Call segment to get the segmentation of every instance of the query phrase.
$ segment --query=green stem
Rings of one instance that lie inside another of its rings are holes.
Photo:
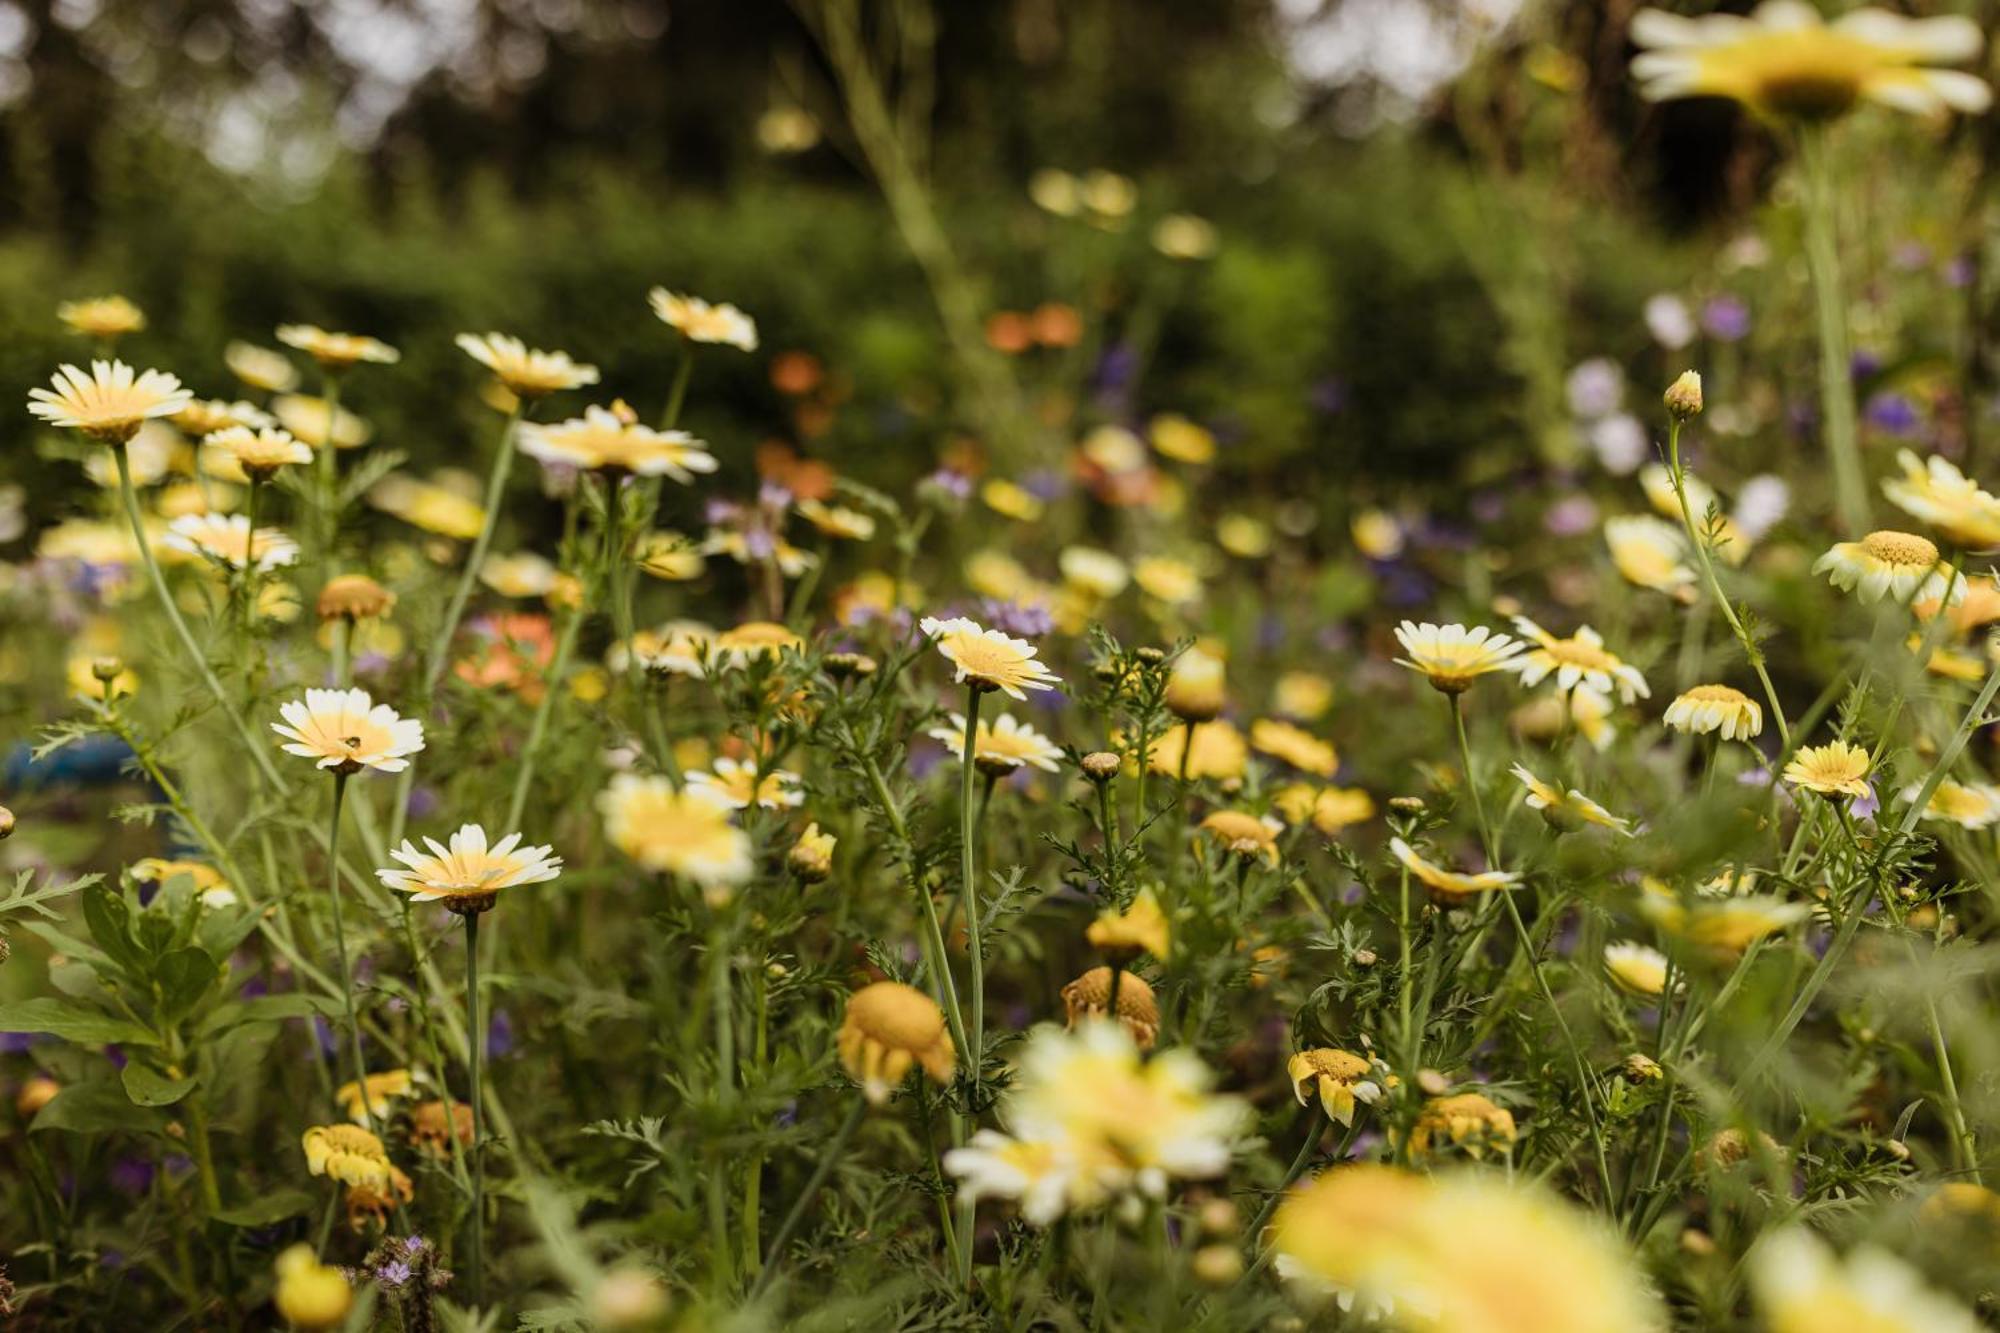
[[[976,683],[968,683],[961,769],[961,856],[962,900],[966,917],[970,963],[971,1016],[971,1046],[966,1055],[972,1077],[975,1107],[981,1083],[984,1021],[984,968],[982,934],[976,876],[977,836],[974,790],[977,726],[981,703],[982,688]]]
[[[1804,230],[1808,265],[1814,290],[1819,348],[1819,379],[1823,437],[1833,473],[1839,519],[1852,537],[1868,531],[1870,516],[1865,477],[1858,449],[1849,334],[1836,233],[1836,197],[1825,129],[1812,125],[1801,132],[1799,146],[1805,184]]]
[[[261,742],[232,701],[176,606],[150,545],[131,476],[126,450],[122,445],[112,445],[112,450],[118,474],[121,500],[141,558],[158,601],[188,656],[220,710],[230,719],[258,771],[270,787],[282,796],[287,786],[267,753],[269,746]]]
[[[582,606],[570,608],[547,677],[547,684],[537,708],[522,750],[516,761],[515,780],[504,828],[518,831],[532,784],[538,757],[558,695],[562,689],[567,666],[573,654],[584,618]]]
[[[1705,535],[1697,529],[1686,495],[1685,474],[1680,463],[1679,444],[1682,422],[1675,416],[1669,427],[1669,472],[1686,533],[1693,548],[1710,594],[1736,639],[1762,687],[1783,749],[1790,749],[1790,733],[1782,706],[1765,665],[1762,652],[1743,624],[1721,586]]]
[[[507,416],[485,491],[485,507],[480,528],[427,654],[421,696],[428,698],[441,677],[450,649],[479,572],[485,561],[495,532],[515,454],[518,429],[523,414],[519,399]]]
[[[810,1207],[865,1116],[868,1104],[864,1098],[857,1096],[833,1138],[822,1152],[813,1172],[775,1235],[764,1258],[762,1270],[751,1292],[753,1300],[767,1288],[781,1265],[786,1249],[799,1230]]]
[[[343,802],[349,774],[337,771],[333,775],[333,796],[327,856],[328,864],[328,890],[333,916],[333,930],[340,970],[345,1018],[364,1124],[373,1129],[373,1110],[367,1088],[367,1075],[355,1000],[353,975],[345,936],[338,854]]]
[[[470,1291],[474,1306],[483,1304],[484,1288],[483,1056],[486,1036],[480,1009],[478,935],[480,911],[468,911],[463,914],[465,925],[466,970],[466,996],[468,1023],[468,1064],[473,1122],[473,1141],[470,1154],[471,1192],[472,1197]]]

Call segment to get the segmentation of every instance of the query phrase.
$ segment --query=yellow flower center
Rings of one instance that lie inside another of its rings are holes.
[[[1700,702],[1726,704],[1734,706],[1741,706],[1751,702],[1746,695],[1732,687],[1711,684],[1693,687],[1686,692],[1684,697]]]
[[[1929,540],[1917,535],[1891,530],[1879,530],[1868,534],[1863,540],[1862,545],[1865,551],[1874,558],[1887,564],[1925,568],[1935,566],[1939,559],[1939,549]]]
[[[1559,663],[1588,671],[1611,672],[1619,666],[1618,659],[1609,653],[1575,638],[1553,640],[1545,645],[1545,651]]]

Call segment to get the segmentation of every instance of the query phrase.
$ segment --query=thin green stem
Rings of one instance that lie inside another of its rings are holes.
[[[421,696],[428,697],[441,677],[456,633],[480,570],[485,562],[497,525],[516,450],[516,439],[522,416],[522,406],[519,399],[507,415],[485,491],[483,516],[480,528],[426,656]]]
[[[486,1035],[480,1007],[478,929],[481,913],[476,910],[464,911],[466,960],[466,998],[468,1022],[468,1065],[473,1123],[473,1141],[470,1154],[471,1190],[471,1247],[470,1292],[475,1307],[484,1303],[484,1175],[483,1140],[483,1058]]]
[[[1849,333],[1836,232],[1836,197],[1826,131],[1817,125],[1802,129],[1799,144],[1805,186],[1804,223],[1806,255],[1814,293],[1819,350],[1819,377],[1822,433],[1833,475],[1839,519],[1852,537],[1868,531],[1870,516],[1865,477],[1858,448]]]
[[[977,726],[983,689],[975,682],[968,684],[961,768],[962,843],[961,854],[962,899],[966,918],[970,964],[971,1011],[970,1046],[966,1054],[972,1076],[975,1107],[981,1083],[984,1022],[984,961],[977,881],[977,826],[974,797],[977,745]]]
[[[373,1111],[367,1089],[367,1073],[358,1020],[352,971],[345,933],[338,856],[343,804],[348,778],[346,773],[335,771],[333,778],[333,795],[328,844],[328,891],[333,917],[333,931],[340,968],[341,987],[351,1054],[364,1123],[373,1128]]]
[[[751,1291],[753,1300],[768,1287],[782,1263],[786,1249],[797,1233],[813,1203],[865,1116],[868,1104],[864,1098],[857,1096],[833,1138],[822,1151],[813,1171],[781,1225],[764,1257],[762,1269]]]

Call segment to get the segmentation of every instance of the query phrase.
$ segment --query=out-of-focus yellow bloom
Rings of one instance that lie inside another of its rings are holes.
[[[1594,1218],[1540,1189],[1487,1172],[1463,1171],[1428,1178],[1379,1165],[1339,1166],[1291,1192],[1273,1220],[1279,1274],[1416,1333],[1657,1333],[1666,1326],[1662,1311],[1623,1244]]]
[[[716,635],[714,642],[716,652],[728,666],[741,666],[754,658],[772,656],[804,648],[804,639],[783,625],[765,621],[748,621]]]
[[[1840,117],[1864,99],[1918,115],[1983,111],[1991,104],[1991,89],[1976,75],[1929,66],[1977,59],[1984,42],[1979,27],[1963,16],[1913,19],[1872,8],[1855,9],[1828,26],[1814,6],[1801,0],[1766,0],[1747,16],[1716,14],[1693,18],[1647,9],[1634,16],[1630,36],[1642,50],[1631,67],[1649,101],[1708,96],[1731,99],[1773,119],[1813,121]]]
[[[1634,995],[1650,998],[1659,996],[1665,987],[1668,964],[1666,956],[1653,948],[1631,941],[1620,941],[1606,945],[1603,954],[1606,970],[1616,984]]]
[[[1198,826],[1197,837],[1204,838],[1225,852],[1247,861],[1257,859],[1274,869],[1279,863],[1280,855],[1276,840],[1284,826],[1276,819],[1233,810],[1218,810],[1207,815]]]
[[[1559,691],[1570,691],[1582,684],[1601,692],[1616,691],[1627,705],[1651,693],[1641,673],[1605,648],[1602,638],[1589,625],[1581,626],[1568,637],[1558,637],[1523,616],[1515,616],[1513,622],[1517,630],[1533,642],[1528,651],[1508,661],[1507,668],[1519,675],[1524,685],[1531,688],[1552,675]]]
[[[1272,535],[1269,525],[1249,515],[1239,513],[1225,514],[1218,522],[1216,532],[1217,541],[1229,554],[1244,559],[1258,559],[1268,554],[1272,548]]]
[[[939,1085],[950,1084],[956,1069],[956,1055],[942,1010],[927,994],[899,982],[884,981],[868,985],[850,995],[837,1040],[840,1057],[850,1076],[861,1082],[866,1099],[877,1105],[885,1103],[915,1065]]]
[[[1106,424],[1093,429],[1079,445],[1079,452],[1086,461],[1107,473],[1117,475],[1140,472],[1148,466],[1149,461],[1144,443],[1134,432],[1122,426]]]
[[[1290,669],[1279,676],[1273,688],[1272,704],[1276,712],[1294,721],[1309,722],[1322,718],[1332,706],[1334,691],[1333,681],[1318,672]]]
[[[754,321],[740,309],[728,303],[711,303],[701,298],[673,293],[662,287],[655,287],[649,292],[648,301],[657,318],[691,342],[732,346],[744,352],[754,352],[758,346],[758,334]]]
[[[1171,557],[1154,555],[1142,558],[1133,565],[1133,578],[1146,595],[1171,607],[1184,607],[1199,600],[1203,590],[1199,571],[1187,561]]]
[[[1943,533],[1951,541],[1964,547],[1985,548],[2000,545],[2000,500],[1969,479],[1951,462],[1935,455],[1924,461],[1909,450],[1900,450],[1896,459],[1904,475],[1883,480],[1882,491],[1894,504]]]
[[[1251,724],[1250,743],[1253,749],[1276,758],[1303,772],[1321,777],[1332,777],[1339,767],[1339,758],[1334,746],[1289,722],[1271,719],[1258,719]]]
[[[323,397],[283,393],[272,401],[271,410],[286,431],[315,449],[326,448],[330,440],[336,449],[351,449],[365,444],[372,437],[372,429],[366,421],[345,409],[336,407]]]
[[[1143,951],[1160,960],[1168,959],[1171,949],[1171,925],[1153,890],[1149,887],[1140,890],[1126,909],[1105,908],[1086,929],[1086,940],[1107,957],[1123,962]]]
[[[1923,819],[1953,823],[1968,829],[1988,828],[2000,819],[2000,786],[1984,782],[1962,783],[1947,779],[1940,782],[1930,797],[1922,814]],[[1901,800],[1912,804],[1921,792],[1921,784],[1913,784],[1902,790]]]
[[[1362,789],[1332,787],[1318,788],[1308,783],[1296,783],[1280,789],[1274,799],[1275,806],[1289,823],[1298,824],[1309,820],[1321,834],[1332,838],[1345,828],[1372,819],[1377,811],[1372,796]]]
[[[106,658],[77,653],[69,658],[66,671],[67,682],[73,697],[102,701],[114,694],[122,699],[137,693],[140,679],[131,668],[123,666],[116,658]],[[108,681],[98,674],[106,662],[118,664]]]
[[[1216,228],[1206,220],[1192,214],[1178,213],[1164,216],[1154,225],[1152,242],[1156,251],[1169,258],[1179,260],[1200,260],[1210,258],[1215,254],[1219,243]]]
[[[687,789],[705,791],[731,809],[742,810],[754,805],[767,810],[795,808],[803,804],[805,798],[798,774],[779,768],[769,768],[759,777],[758,764],[718,755],[714,760],[711,769],[688,773],[686,781]]]
[[[1401,525],[1392,514],[1380,509],[1368,509],[1357,514],[1351,522],[1350,533],[1357,549],[1369,559],[1385,561],[1395,559],[1405,548],[1405,536]]]
[[[1011,556],[996,550],[984,549],[973,553],[965,562],[963,572],[968,588],[979,595],[1000,600],[1018,600],[1023,594],[1036,586],[1034,579],[1020,563]]]
[[[1178,716],[1189,722],[1202,722],[1218,717],[1226,704],[1226,665],[1220,645],[1202,641],[1190,645],[1173,660],[1164,696],[1167,707]]]
[[[1426,1157],[1433,1149],[1448,1145],[1462,1149],[1474,1158],[1481,1157],[1489,1149],[1510,1150],[1518,1134],[1512,1114],[1482,1094],[1463,1093],[1428,1099],[1410,1132],[1409,1151],[1414,1158]]]
[[[1178,414],[1162,414],[1152,418],[1148,426],[1148,434],[1154,449],[1164,457],[1181,462],[1200,465],[1212,462],[1216,454],[1216,439],[1211,431],[1186,417]]]
[[[991,509],[1004,517],[1023,522],[1034,522],[1041,518],[1046,509],[1043,502],[1031,492],[1017,483],[999,478],[991,478],[982,485],[980,493],[982,501]]]
[[[1603,531],[1613,564],[1625,579],[1637,586],[1676,596],[1693,585],[1697,574],[1687,562],[1688,548],[1684,530],[1652,514],[1607,518]]]
[[[289,359],[279,352],[240,341],[228,343],[224,352],[224,362],[227,369],[248,387],[269,393],[288,393],[297,387],[299,377],[297,369]]]
[[[788,854],[787,868],[804,883],[820,883],[831,875],[832,858],[838,841],[834,834],[822,832],[817,822],[811,822],[800,835]]]
[[[688,581],[700,577],[705,569],[705,559],[697,545],[683,534],[666,531],[654,531],[644,535],[637,544],[635,558],[639,568],[648,575],[668,581]]]
[[[1047,737],[1010,714],[1002,713],[991,718],[981,718],[975,732],[974,764],[981,772],[1001,777],[1027,764],[1050,773],[1059,771],[1063,751]],[[965,718],[963,714],[951,713],[945,725],[932,729],[926,734],[945,744],[955,759],[963,760]]]
[[[1662,930],[1689,943],[1718,959],[1727,960],[1740,956],[1753,942],[1785,929],[1811,914],[1806,905],[1748,893],[1722,897],[1701,896],[1691,905],[1684,903],[1671,889],[1655,880],[1642,881],[1638,906],[1641,913]]]
[[[479,335],[460,333],[455,341],[459,348],[488,369],[516,397],[523,400],[538,399],[554,392],[596,384],[600,374],[595,366],[577,363],[566,352],[531,350],[520,339],[498,333]]]
[[[1211,779],[1228,782],[1242,778],[1247,767],[1248,747],[1241,733],[1228,720],[1218,719],[1191,726],[1183,725],[1149,741],[1150,771],[1169,776],[1179,776],[1184,771],[1190,781]],[[1192,749],[1188,745],[1190,729],[1193,733]]]
[[[1749,1256],[1751,1289],[1770,1333],[1832,1333],[1837,1330],[1872,1333],[1976,1333],[1983,1325],[1957,1301],[1928,1287],[1922,1274],[1886,1252],[1867,1246],[1857,1248],[1844,1259],[1836,1258],[1824,1242],[1803,1226],[1793,1225],[1761,1238]]]
[[[255,432],[275,425],[275,418],[251,403],[195,399],[170,419],[172,424],[186,435],[201,438],[232,428],[242,428]]]
[[[617,774],[596,800],[610,839],[623,853],[651,871],[682,876],[703,889],[711,898],[726,902],[731,890],[754,874],[755,862],[749,838],[731,822],[732,809],[713,793],[693,788],[677,789],[662,775]]]
[[[485,512],[478,502],[448,487],[401,474],[390,474],[368,490],[368,500],[375,507],[422,530],[459,541],[475,540],[483,528]]]
[[[1712,513],[1716,522],[1714,530],[1715,553],[1731,566],[1741,566],[1748,557],[1750,543],[1739,526],[1728,515],[1715,491],[1699,478],[1684,471],[1682,488],[1687,498],[1686,510],[1697,533],[1709,534]],[[1675,491],[1671,471],[1661,463],[1650,463],[1638,472],[1641,486],[1649,501],[1660,514],[1678,523],[1682,521],[1683,509]]]
[[[347,1280],[339,1268],[320,1264],[310,1244],[301,1243],[292,1246],[279,1255],[275,1265],[276,1281],[272,1299],[280,1316],[301,1333],[318,1333],[335,1328],[344,1322],[352,1305],[352,1293]]]
[[[146,317],[139,307],[120,294],[63,303],[57,307],[57,318],[75,332],[108,342],[145,329]]]
[[[523,452],[542,460],[600,472],[668,477],[684,486],[693,482],[695,474],[711,474],[719,466],[702,441],[684,431],[654,429],[622,418],[611,410],[594,405],[586,408],[584,416],[549,425],[525,424],[519,428]]]
[[[392,1101],[410,1096],[414,1088],[414,1081],[409,1069],[398,1069],[370,1075],[366,1077],[367,1106],[364,1110],[361,1087],[352,1081],[342,1084],[335,1090],[334,1097],[355,1124],[367,1125],[371,1118],[377,1122],[386,1121],[390,1114]]]
[[[1095,547],[1073,546],[1063,549],[1058,558],[1058,567],[1066,583],[1097,599],[1106,600],[1117,597],[1129,583],[1130,571],[1124,562],[1112,553]]]
[[[877,525],[873,517],[856,509],[828,505],[818,500],[806,499],[795,505],[796,511],[824,536],[844,540],[866,542],[874,537]]]
[[[400,353],[394,348],[372,337],[327,331],[315,325],[280,325],[275,334],[279,342],[305,352],[327,370],[338,371],[362,362],[392,364],[400,360]]]

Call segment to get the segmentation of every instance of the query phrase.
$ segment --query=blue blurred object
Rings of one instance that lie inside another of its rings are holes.
[[[146,780],[128,772],[126,766],[136,756],[128,744],[114,736],[92,736],[71,743],[40,760],[34,758],[27,744],[16,745],[8,752],[3,783],[10,794],[67,785],[90,787],[103,786],[126,780]]]

